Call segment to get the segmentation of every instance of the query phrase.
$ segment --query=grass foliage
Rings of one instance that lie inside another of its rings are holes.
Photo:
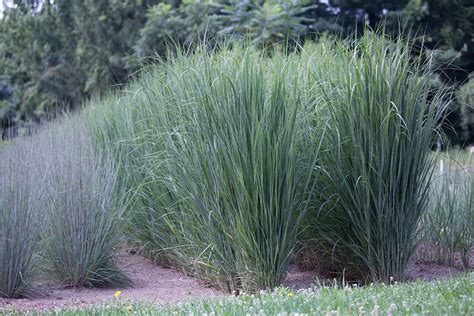
[[[213,52],[203,47],[191,52],[170,53],[167,60],[144,70],[142,76],[122,90],[93,101],[78,115],[53,124],[29,139],[34,145],[18,175],[2,176],[2,229],[1,236],[20,232],[7,230],[7,222],[18,220],[33,237],[41,230],[46,251],[44,255],[56,279],[69,286],[103,286],[128,282],[113,263],[114,251],[126,231],[138,247],[161,264],[172,265],[226,290],[252,292],[279,286],[287,273],[300,232],[315,242],[316,262],[330,266],[337,276],[347,275],[363,282],[403,280],[405,267],[415,248],[421,218],[428,205],[431,179],[435,161],[429,151],[450,97],[444,89],[432,90],[429,79],[433,71],[430,60],[418,60],[411,52],[411,43],[366,32],[362,38],[350,40],[324,38],[290,53],[241,47],[223,47]],[[26,272],[33,266],[35,238],[19,238],[18,245],[5,252],[6,268],[17,269],[13,262],[15,251],[25,252]],[[8,145],[2,154],[14,160],[19,154]],[[25,280],[22,271],[4,279]],[[41,211],[37,212],[36,197],[41,195]],[[36,176],[38,170],[45,170],[46,176]],[[9,247],[10,237],[1,239]],[[39,213],[43,221],[34,222]],[[34,158],[42,162],[36,167]]]
[[[430,86],[429,75],[433,70],[430,61],[414,60],[410,52],[411,44],[399,39],[394,42],[369,34],[349,45],[342,43],[336,43],[327,49],[315,72],[319,87],[320,101],[329,113],[329,126],[322,152],[321,198],[323,205],[318,225],[322,244],[338,272],[363,280],[389,282],[391,278],[403,281],[405,268],[414,250],[419,220],[426,209],[429,195],[429,186],[435,162],[428,150],[435,138],[438,125],[442,118],[449,100],[445,91],[441,89],[434,91]]]
[[[124,207],[118,183],[116,165],[106,155],[95,153],[88,131],[71,120],[68,124],[58,125],[37,136],[36,141],[41,143],[41,150],[54,153],[49,159],[46,206],[45,233],[48,239],[45,255],[51,267],[50,271],[56,279],[67,286],[101,287],[115,285],[127,285],[129,282],[116,266],[114,256],[117,246],[124,239],[120,226],[120,221]]]
[[[460,264],[467,268],[469,267],[469,256],[474,243],[474,171],[468,168],[473,158],[471,157],[465,161],[448,156],[440,159],[439,171],[434,178],[431,186],[429,206],[427,211],[423,218],[422,226],[424,230],[423,246],[420,252],[423,260],[432,260],[441,264],[445,264],[449,266],[459,266]],[[456,257],[459,257],[460,262],[456,263]]]
[[[121,164],[121,174],[125,175],[134,203],[128,218],[132,234],[137,234],[157,261],[179,266],[215,285],[231,290],[249,290],[264,289],[277,285],[286,273],[301,217],[309,210],[304,223],[311,223],[305,233],[318,242],[318,261],[329,262],[337,274],[349,273],[356,279],[387,282],[392,278],[403,280],[406,265],[414,250],[419,220],[426,208],[434,160],[429,152],[450,96],[443,90],[432,91],[429,78],[433,70],[429,60],[412,59],[410,43],[400,39],[392,41],[368,32],[362,38],[351,41],[323,39],[317,44],[310,44],[291,54],[238,48],[226,49],[211,53],[201,50],[188,54],[178,53],[164,63],[154,67],[126,91],[111,96],[89,113],[91,125],[98,147],[111,147]]]
[[[44,171],[39,168],[39,162],[30,147],[34,144],[29,140],[20,140],[5,151],[0,152],[0,274],[0,297],[8,297],[17,298],[29,296],[33,293],[31,285],[35,271],[37,259],[37,249],[40,232],[39,222],[43,211],[42,198],[44,194],[43,188],[46,178]]]
[[[269,64],[263,53],[249,49],[236,49],[212,54],[201,51],[189,57],[179,55],[140,81],[140,88],[120,100],[115,111],[122,114],[114,116],[108,126],[97,129],[98,139],[107,140],[103,130],[114,136],[115,150],[123,161],[123,173],[128,175],[137,197],[138,210],[133,212],[130,219],[135,229],[150,245],[154,255],[162,256],[213,283],[230,290],[271,288],[280,284],[286,274],[297,233],[299,220],[305,211],[304,195],[310,194],[311,160],[299,158],[297,149],[301,125],[297,118],[302,104],[296,78],[285,77],[290,67],[283,61]],[[123,139],[122,122],[134,128],[126,131],[128,138]]]
[[[75,118],[63,117],[61,123],[52,123],[47,128],[39,130],[34,136],[17,139],[12,142],[0,153],[2,162],[0,179],[1,185],[0,202],[1,212],[1,260],[0,273],[1,295],[7,297],[18,297],[28,295],[34,271],[42,261],[46,271],[51,273],[54,279],[68,286],[104,286],[128,283],[127,279],[116,267],[113,261],[116,247],[121,240],[120,219],[124,208],[117,185],[117,165],[105,155],[100,155],[95,151],[87,130]],[[43,250],[38,252],[38,242]]]

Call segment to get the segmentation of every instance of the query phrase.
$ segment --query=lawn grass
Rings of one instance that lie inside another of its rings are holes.
[[[470,272],[453,279],[431,282],[418,281],[413,283],[395,284],[390,285],[376,284],[363,287],[320,287],[316,289],[296,292],[281,288],[277,289],[273,292],[254,295],[244,295],[216,300],[202,300],[162,307],[155,307],[145,303],[130,303],[126,301],[127,292],[123,293],[120,299],[114,299],[107,305],[101,307],[40,313],[36,312],[31,315],[177,315],[299,315],[361,315],[365,314],[376,315],[409,315],[418,314],[441,315],[469,315],[474,313],[473,289],[474,281],[474,273]]]

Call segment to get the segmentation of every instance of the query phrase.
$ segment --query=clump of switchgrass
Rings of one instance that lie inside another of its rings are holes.
[[[179,53],[147,74],[116,102],[97,110],[103,115],[115,112],[107,123],[98,122],[93,129],[99,146],[110,146],[118,153],[122,171],[135,198],[129,218],[131,225],[140,238],[147,243],[153,256],[180,266],[189,272],[225,289],[250,291],[278,286],[285,276],[290,261],[299,221],[305,210],[304,196],[310,194],[311,169],[317,150],[310,151],[304,156],[298,156],[299,139],[304,134],[300,117],[306,95],[297,85],[300,77],[288,63],[287,57],[279,55],[269,60],[263,53],[249,49],[236,48],[213,53],[202,50],[188,56]]]
[[[300,169],[296,149],[298,97],[287,91],[281,74],[275,74],[273,78],[265,80],[259,57],[244,51],[241,61],[237,61],[235,55],[224,61],[230,63],[223,69],[204,66],[189,77],[195,93],[189,115],[183,115],[180,133],[172,132],[169,139],[169,160],[173,160],[169,188],[174,187],[184,197],[188,197],[186,205],[190,210],[191,222],[200,223],[207,235],[212,236],[210,252],[214,257],[213,262],[218,268],[217,272],[228,272],[229,287],[251,290],[271,288],[281,284],[287,270],[301,212],[301,203],[297,185],[307,182],[309,171]]]
[[[30,139],[16,140],[4,148],[0,154],[0,281],[0,297],[18,298],[31,296],[34,292],[32,286],[35,274],[38,255],[38,242],[41,230],[39,223],[43,212],[42,203],[43,190],[45,179],[45,170],[41,170],[34,154],[30,147],[33,143]]]
[[[46,182],[47,196],[44,204],[46,208],[45,221],[46,250],[45,254],[49,267],[48,271],[59,281],[67,286],[102,287],[116,285],[126,285],[130,283],[126,277],[117,267],[114,261],[117,246],[123,239],[120,223],[124,208],[124,204],[118,184],[116,166],[106,153],[100,154],[94,148],[88,132],[76,119],[63,117],[61,124],[53,124],[36,136],[36,140],[49,167],[48,178]]]
[[[439,263],[454,267],[456,256],[458,253],[465,268],[469,267],[469,257],[470,251],[474,245],[474,173],[467,168],[465,168],[456,161],[450,161],[449,155],[446,159],[442,159],[439,172],[434,178],[430,191],[430,197],[427,211],[423,218],[421,226],[424,230],[424,236],[422,244],[422,259],[434,260]]]
[[[327,46],[326,53],[316,69],[315,74],[320,89],[316,89],[320,102],[328,109],[329,119],[322,155],[324,170],[321,183],[323,212],[318,220],[320,240],[336,270],[366,281],[389,282],[393,279],[403,280],[406,265],[414,250],[419,220],[426,208],[434,162],[429,150],[449,99],[445,90],[432,91],[429,79],[433,71],[430,59],[422,60],[411,55],[411,43],[400,38],[393,40],[367,32],[361,38],[350,42],[338,42]]]
[[[120,163],[119,174],[125,181],[132,200],[127,217],[130,231],[138,237],[155,259],[177,266],[214,284],[230,290],[269,288],[279,284],[286,272],[301,218],[310,202],[312,207],[306,222],[314,221],[312,229],[306,229],[321,246],[317,251],[323,258],[327,253],[337,269],[355,274],[359,279],[389,282],[392,278],[403,279],[405,266],[414,249],[419,219],[425,208],[434,162],[429,150],[447,103],[445,91],[432,91],[429,79],[432,73],[428,59],[424,61],[412,56],[410,43],[398,39],[394,42],[384,37],[367,33],[363,38],[352,42],[324,38],[319,44],[309,45],[290,55],[255,51],[238,47],[211,52],[201,48],[190,54],[176,53],[161,64],[153,67],[124,91],[116,94],[85,112],[98,147],[110,148]],[[320,146],[323,125],[328,127]]]

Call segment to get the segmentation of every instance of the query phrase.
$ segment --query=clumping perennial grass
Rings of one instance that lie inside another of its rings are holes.
[[[180,135],[171,134],[170,162],[172,160],[172,183],[182,195],[190,197],[186,204],[192,211],[191,216],[199,216],[192,220],[201,224],[206,234],[214,234],[208,252],[215,257],[214,264],[227,275],[230,289],[244,288],[249,290],[270,288],[281,284],[289,264],[291,252],[296,235],[301,203],[297,189],[300,182],[308,182],[300,172],[295,147],[297,129],[296,116],[298,108],[298,98],[286,90],[277,73],[273,79],[266,82],[257,57],[246,52],[238,63],[233,55],[224,74],[216,72],[203,65],[203,69],[191,77],[197,93],[190,115],[182,125],[183,129]]]
[[[35,293],[31,285],[35,274],[38,251],[38,243],[40,231],[39,222],[43,211],[41,202],[43,192],[40,188],[44,186],[45,177],[44,170],[39,169],[39,165],[30,147],[34,143],[29,139],[14,140],[5,150],[0,153],[0,280],[0,297],[17,298],[30,296]]]
[[[444,90],[432,91],[429,79],[432,73],[429,58],[423,62],[410,54],[411,44],[400,39],[394,41],[367,32],[363,38],[354,41],[323,38],[319,43],[307,45],[290,54],[254,51],[237,47],[210,52],[202,48],[188,54],[179,52],[170,56],[167,61],[151,67],[135,82],[90,107],[82,115],[86,117],[97,147],[110,149],[119,163],[119,177],[125,181],[131,201],[127,215],[128,230],[156,261],[182,268],[214,285],[231,290],[252,290],[277,286],[285,276],[297,233],[303,228],[299,220],[310,206],[304,224],[312,227],[304,232],[318,242],[317,260],[329,264],[340,275],[348,273],[364,281],[403,280],[406,265],[414,250],[420,218],[426,207],[434,161],[429,151],[449,98]]]
[[[474,244],[474,173],[467,168],[465,169],[455,161],[450,161],[449,155],[446,160],[442,159],[446,166],[434,178],[430,190],[430,197],[427,211],[424,215],[421,224],[424,234],[422,242],[422,259],[429,260],[434,260],[441,264],[445,264],[449,266],[455,266],[455,254],[459,254],[464,267],[469,267],[469,254]]]
[[[320,228],[319,235],[336,272],[349,274],[364,281],[376,281],[389,282],[391,277],[403,281],[406,266],[414,250],[419,220],[426,208],[429,195],[429,188],[434,165],[434,158],[429,152],[449,99],[445,90],[432,91],[429,79],[433,71],[429,58],[425,61],[418,60],[410,54],[411,44],[401,39],[392,40],[367,32],[363,37],[348,43],[339,42],[327,46],[326,57],[316,67],[315,76],[319,87],[316,91],[329,114],[328,129],[322,152],[322,202],[325,208],[317,222]]]
[[[92,127],[99,146],[106,144],[121,152],[118,159],[135,199],[129,218],[134,230],[150,247],[154,257],[181,266],[191,273],[228,290],[255,290],[279,285],[286,274],[299,225],[299,220],[305,209],[304,196],[311,193],[310,183],[312,162],[317,155],[317,149],[303,158],[298,156],[299,139],[303,133],[299,117],[305,95],[297,87],[298,78],[282,56],[270,61],[260,52],[249,49],[236,48],[213,53],[202,51],[186,56],[179,53],[141,78],[118,102],[106,105],[108,109],[97,109],[106,116],[113,107],[120,114],[103,128]]]
[[[124,208],[121,192],[118,186],[116,165],[104,154],[98,154],[94,149],[89,134],[82,125],[72,119],[65,117],[63,122],[52,126],[47,130],[37,135],[37,142],[41,143],[42,150],[52,153],[48,156],[43,156],[50,166],[46,186],[47,190],[45,223],[46,247],[45,257],[50,266],[48,270],[58,281],[67,286],[102,287],[106,286],[129,285],[131,281],[115,266],[114,257],[116,249],[123,238],[120,222]]]
[[[129,281],[114,263],[115,251],[125,231],[157,261],[180,268],[225,290],[254,292],[279,286],[287,273],[298,234],[308,224],[305,234],[317,241],[316,260],[330,265],[337,275],[350,275],[364,282],[403,280],[405,267],[415,248],[420,220],[428,204],[434,160],[428,152],[450,98],[443,89],[432,91],[429,79],[432,73],[429,59],[422,61],[410,54],[411,44],[400,39],[394,41],[367,32],[361,39],[346,41],[323,38],[316,44],[309,44],[290,54],[237,47],[210,52],[202,47],[191,53],[175,52],[164,62],[145,70],[140,79],[100,100],[92,100],[89,106],[77,115],[49,125],[31,137],[15,141],[1,152],[0,197],[1,218],[0,245],[0,295],[12,297],[26,296],[32,279],[38,235],[45,246],[44,259],[55,278],[67,286],[101,286],[128,285]],[[454,204],[454,200],[448,197],[442,203]]]
[[[115,250],[122,238],[121,219],[125,205],[117,178],[116,163],[111,160],[108,154],[96,151],[88,132],[76,117],[64,115],[59,122],[53,122],[37,130],[33,136],[23,137],[14,140],[4,148],[0,154],[2,163],[0,167],[0,206],[1,210],[0,233],[0,295],[10,297],[19,297],[31,294],[31,284],[40,269],[50,273],[56,280],[68,286],[94,286],[127,285],[129,281],[114,264]],[[38,254],[38,242],[43,250]]]

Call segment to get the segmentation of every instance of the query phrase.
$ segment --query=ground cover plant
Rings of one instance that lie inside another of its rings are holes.
[[[126,298],[126,291],[117,299],[112,299],[105,305],[98,307],[57,311],[53,312],[30,312],[31,315],[177,315],[255,315],[259,314],[270,315],[331,315],[335,314],[348,315],[425,315],[468,315],[473,313],[473,274],[469,273],[458,277],[454,279],[431,282],[418,281],[414,283],[385,285],[373,284],[365,287],[349,286],[344,287],[330,286],[295,292],[284,288],[279,288],[270,293],[252,295],[246,294],[236,297],[214,300],[207,300],[193,301],[172,306],[157,307],[144,303],[129,302]]]

